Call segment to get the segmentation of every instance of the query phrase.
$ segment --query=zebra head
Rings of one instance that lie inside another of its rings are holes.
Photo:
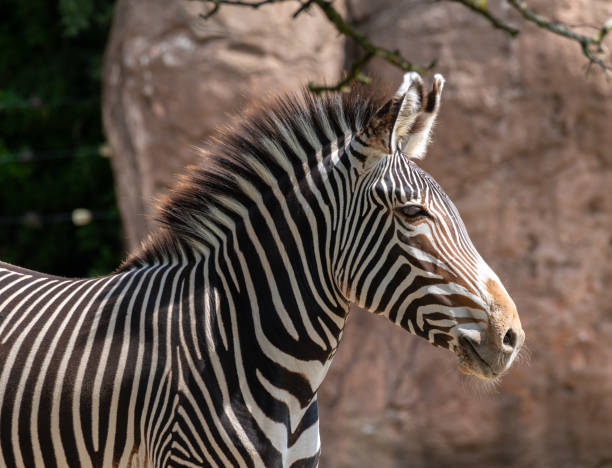
[[[440,74],[435,76],[432,89],[427,94],[419,74],[409,72],[394,97],[381,107],[351,141],[346,150],[351,163],[353,200],[349,203],[345,238],[353,237],[337,262],[336,276],[339,288],[350,301],[371,312],[382,315],[414,334],[424,337],[434,345],[450,349],[457,354],[461,371],[486,379],[495,379],[507,370],[516,356],[525,338],[515,305],[497,276],[477,252],[453,203],[432,177],[413,162],[423,156],[439,107],[444,80]]]

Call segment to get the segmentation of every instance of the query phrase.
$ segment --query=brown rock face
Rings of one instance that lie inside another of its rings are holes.
[[[516,364],[498,388],[486,390],[457,374],[455,357],[381,320],[356,310],[352,315],[335,362],[319,393],[323,467],[430,467],[434,466],[541,467],[599,466],[612,461],[612,125],[612,87],[596,72],[592,78],[585,77],[585,61],[577,45],[525,24],[518,39],[512,40],[458,4],[415,1],[406,2],[351,0],[345,5],[353,21],[375,41],[400,50],[416,62],[425,63],[436,57],[447,82],[437,130],[424,164],[456,203],[477,248],[501,278],[518,307],[530,351],[529,361]],[[195,155],[189,150],[235,111],[264,94],[293,90],[311,79],[337,77],[345,52],[334,32],[318,14],[290,20],[295,4],[257,10],[227,9],[206,23],[194,19],[199,2],[173,3],[120,0],[105,67],[105,124],[112,149],[125,228],[131,246],[150,229],[151,201]],[[547,2],[535,0],[529,4],[538,11],[572,24],[597,24],[612,14],[608,0]],[[400,72],[378,61],[369,70],[399,84]],[[521,24],[511,11],[502,9],[495,13]]]

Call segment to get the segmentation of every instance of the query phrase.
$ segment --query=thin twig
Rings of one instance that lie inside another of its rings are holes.
[[[493,27],[504,31],[513,37],[517,36],[520,31],[516,28],[505,23],[501,20],[492,15],[488,9],[486,0],[450,0],[462,4],[476,13],[487,19]]]
[[[305,11],[310,7],[313,2],[313,0],[309,0],[305,1],[299,0],[301,4],[302,3],[300,7],[294,12],[292,16],[294,19],[300,14]]]
[[[208,13],[204,14],[200,14],[200,18],[201,17],[206,20],[213,16],[213,15],[217,13],[220,7],[220,3],[216,1],[213,7]]]
[[[368,82],[369,78],[360,71],[373,57],[379,57],[404,71],[415,71],[422,74],[433,68],[436,62],[432,61],[429,65],[425,66],[416,65],[408,61],[396,50],[389,50],[376,45],[364,34],[350,26],[329,0],[297,0],[301,5],[293,15],[294,18],[307,9],[313,4],[317,5],[339,33],[353,40],[365,53],[363,57],[352,65],[346,76],[336,84],[332,86],[326,86],[310,83],[309,88],[314,92],[320,92],[345,89],[353,81]],[[206,3],[210,3],[214,5],[211,11],[202,16],[205,20],[217,13],[221,5],[249,7],[256,9],[264,5],[285,2],[292,0],[261,0],[254,1],[230,0],[200,0]]]
[[[393,51],[374,45],[367,36],[360,32],[350,26],[333,6],[331,1],[323,0],[312,0],[323,12],[328,19],[335,27],[338,32],[350,38],[362,49],[367,53],[380,57],[403,71],[415,71],[422,74],[431,69],[434,65],[424,66],[415,65],[403,58],[397,50]]]
[[[403,71],[415,71],[422,74],[428,71],[435,66],[435,60],[427,66],[416,65],[406,60],[398,50],[391,50],[375,45],[366,35],[352,27],[334,7],[331,0],[199,0],[214,5],[208,13],[201,15],[204,19],[208,19],[219,11],[221,5],[247,7],[255,9],[265,5],[283,3],[294,1],[300,4],[299,8],[293,14],[294,19],[314,4],[320,9],[340,34],[353,40],[358,47],[365,53],[362,58],[352,64],[346,76],[334,85],[326,86],[310,83],[309,87],[313,92],[338,91],[345,90],[352,81],[368,82],[369,78],[362,73],[362,68],[375,57],[379,57]],[[603,42],[606,37],[612,30],[612,17],[607,20],[594,36],[588,36],[571,31],[570,26],[557,21],[549,20],[530,9],[525,0],[507,0],[510,5],[521,14],[524,19],[548,31],[575,41],[579,43],[583,52],[589,62],[589,68],[594,64],[606,71],[612,70],[612,65],[606,63],[601,57],[606,51]],[[517,28],[505,23],[490,12],[487,7],[487,0],[451,0],[467,7],[472,11],[488,20],[493,27],[504,31],[514,37],[520,32]]]
[[[544,29],[556,34],[573,40],[579,43],[584,54],[589,61],[589,65],[595,64],[607,71],[612,70],[612,66],[605,63],[602,59],[596,56],[605,52],[602,42],[606,36],[612,29],[612,18],[608,19],[596,35],[592,37],[577,33],[569,29],[565,24],[558,22],[549,20],[530,9],[525,1],[513,0],[508,0],[508,3],[522,15],[524,19],[533,23]]]
[[[361,59],[353,64],[344,78],[334,85],[327,86],[323,85],[317,85],[312,82],[308,84],[310,90],[317,94],[325,92],[337,92],[339,91],[344,92],[350,90],[350,83],[356,81],[367,84],[371,83],[371,79],[362,73],[361,72],[364,65],[370,61],[373,56],[371,53],[366,53]]]
[[[612,17],[610,17],[604,24],[601,28],[597,36],[594,37],[596,43],[601,44],[604,39],[606,35],[612,31]]]
[[[527,20],[536,24],[542,28],[550,31],[554,33],[574,40],[580,43],[589,43],[594,42],[594,38],[576,33],[567,28],[564,24],[557,22],[548,20],[529,9],[526,3],[527,2],[515,0],[508,0],[508,3],[512,6]]]

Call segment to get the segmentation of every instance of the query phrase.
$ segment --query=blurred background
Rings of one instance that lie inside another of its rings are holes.
[[[107,157],[101,123],[101,75],[104,50],[111,24],[114,2],[91,0],[63,0],[56,2],[41,0],[16,1],[6,0],[0,28],[0,260],[30,268],[68,276],[89,276],[109,273],[121,258],[123,248],[111,166]],[[83,224],[90,216],[92,222]]]
[[[454,356],[358,310],[352,314],[335,362],[319,394],[322,441],[322,467],[612,467],[612,84],[596,66],[587,73],[586,60],[577,44],[525,23],[502,0],[488,5],[503,20],[520,26],[521,34],[514,40],[456,2],[433,0],[336,0],[334,6],[373,41],[422,64],[437,58],[436,72],[444,73],[447,83],[439,120],[424,166],[453,198],[479,251],[501,278],[518,305],[530,352],[530,361],[516,364],[497,389],[487,391],[458,375]],[[210,8],[197,1],[127,0],[8,1],[0,29],[0,259],[30,268],[68,276],[89,276],[109,273],[154,226],[154,200],[165,192],[185,166],[197,159],[193,148],[229,118],[265,95],[295,90],[312,80],[334,82],[359,54],[316,9],[291,19],[297,5],[285,3],[254,9],[224,7],[207,21],[198,16]],[[600,25],[612,15],[610,0],[532,0],[532,9],[591,33],[589,25]],[[375,58],[364,71],[396,87],[402,72]]]

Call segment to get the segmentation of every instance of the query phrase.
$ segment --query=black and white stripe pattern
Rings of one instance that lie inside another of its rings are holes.
[[[201,166],[195,167],[162,207],[160,221],[165,225],[136,251],[114,275],[92,279],[63,279],[0,263],[0,466],[295,466],[316,466],[320,449],[316,393],[336,352],[351,302],[382,315],[437,345],[459,350],[460,331],[479,329],[491,321],[485,281],[497,279],[475,251],[450,200],[431,178],[401,152],[410,149],[422,155],[438,106],[443,81],[437,77],[433,91],[426,98],[419,78],[410,73],[395,97],[385,105],[356,92],[347,96],[286,98],[235,127],[213,145]],[[421,213],[404,215],[407,206],[422,207]]]

